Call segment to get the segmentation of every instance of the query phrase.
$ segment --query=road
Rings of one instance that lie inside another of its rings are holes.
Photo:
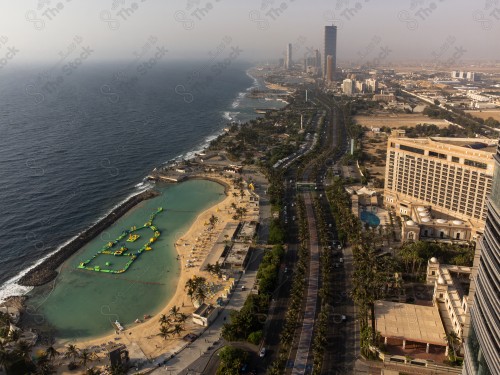
[[[313,202],[313,198],[311,193],[304,193],[304,199],[308,224],[309,238],[309,273],[306,294],[306,300],[299,341],[293,364],[292,374],[296,375],[303,374],[308,374],[311,372],[313,360],[311,353],[311,349],[314,329],[314,324],[316,319],[318,299],[320,268],[320,252],[318,240],[317,227],[314,213]]]

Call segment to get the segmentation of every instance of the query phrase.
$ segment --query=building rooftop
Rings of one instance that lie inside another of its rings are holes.
[[[423,343],[427,343],[441,346],[446,345],[444,328],[440,316],[438,309],[434,306],[432,307],[384,301],[375,301],[375,307],[376,329],[380,332],[382,337],[405,339],[411,341]]]

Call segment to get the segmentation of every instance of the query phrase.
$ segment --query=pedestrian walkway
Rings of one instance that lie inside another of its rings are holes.
[[[220,312],[216,319],[194,342],[184,345],[174,357],[170,358],[173,353],[165,353],[156,359],[153,366],[159,367],[151,373],[158,374],[166,374],[171,375],[184,373],[192,363],[207,353],[211,353],[209,347],[212,347],[213,343],[220,340],[222,326],[229,320],[229,315],[231,310],[235,310],[239,311],[243,305],[255,282],[257,271],[247,271],[241,277],[237,284],[229,302]],[[242,290],[242,286],[245,286],[245,290]],[[144,369],[140,372],[144,373]]]

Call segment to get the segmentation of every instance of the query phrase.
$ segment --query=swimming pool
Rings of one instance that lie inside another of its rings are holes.
[[[360,220],[368,224],[373,227],[378,227],[376,226],[380,225],[380,220],[378,216],[368,211],[362,211],[360,215]]]

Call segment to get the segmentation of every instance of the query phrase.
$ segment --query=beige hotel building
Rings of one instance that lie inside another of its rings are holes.
[[[446,138],[442,137],[416,138],[401,137],[396,130],[388,139],[384,197],[385,205],[394,209],[399,215],[411,218],[407,223],[414,224],[417,219],[421,225],[430,220],[422,210],[431,210],[434,217],[443,227],[461,223],[471,228],[465,239],[451,230],[444,231],[440,230],[440,237],[445,238],[465,240],[475,239],[477,231],[482,233],[485,223],[487,211],[486,198],[491,193],[493,172],[497,141],[489,139],[471,138]],[[413,234],[406,239],[419,239],[422,235],[422,230],[419,237]]]

